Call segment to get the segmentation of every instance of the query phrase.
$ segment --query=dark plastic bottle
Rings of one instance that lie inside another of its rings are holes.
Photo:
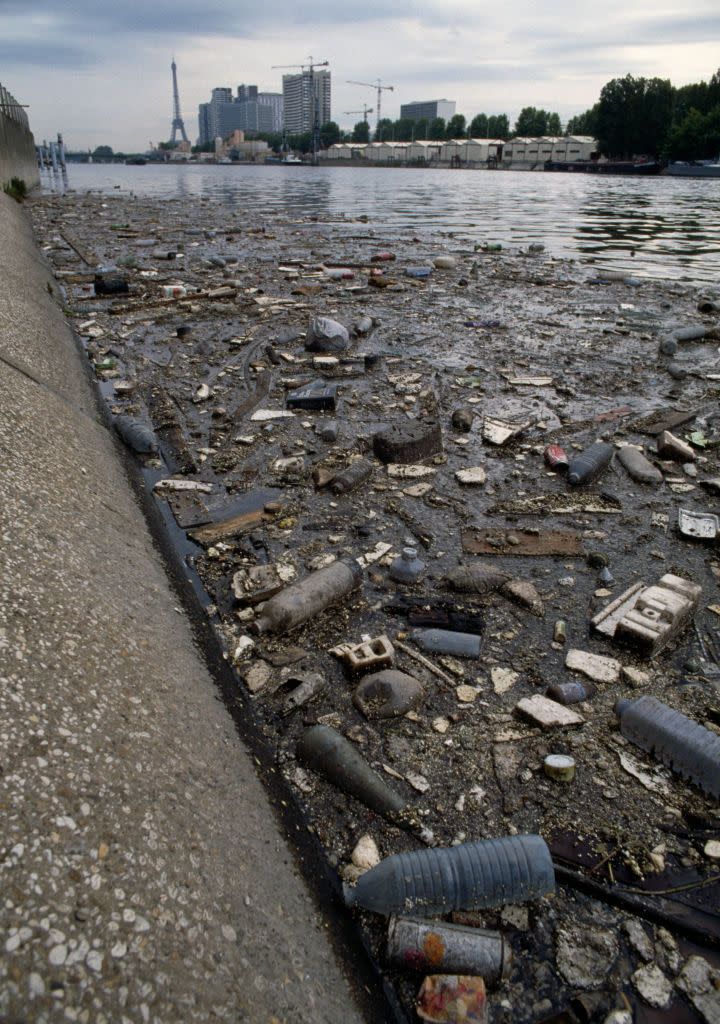
[[[567,477],[568,482],[572,487],[590,482],[609,464],[614,452],[613,446],[602,442],[596,442],[569,462]]]
[[[633,701],[625,699],[616,702],[616,712],[620,719],[620,728],[623,735],[636,745],[649,752],[682,777],[690,780],[707,793],[720,799],[720,737],[681,713],[669,707],[653,697],[645,695]]]
[[[473,634],[440,629],[429,628],[412,630],[411,638],[418,646],[427,651],[433,653],[453,655],[458,657],[475,658],[479,657],[480,651],[480,636]]]
[[[405,810],[406,803],[368,764],[353,744],[330,726],[316,725],[305,730],[298,741],[296,751],[299,760],[345,792],[351,795],[379,814],[393,821]]]
[[[123,442],[136,453],[145,454],[156,453],[158,449],[158,442],[152,430],[140,421],[126,415],[120,415],[115,418],[114,425]]]
[[[391,856],[361,876],[355,888],[344,886],[345,902],[350,906],[356,905],[383,914],[413,914],[424,917],[443,914],[453,910],[489,908],[534,899],[554,890],[555,880],[550,852],[543,839],[536,835],[520,835],[463,844],[447,848],[434,848]]]
[[[404,584],[414,584],[425,569],[425,563],[420,560],[417,556],[417,549],[408,547],[403,549],[400,556],[393,561],[389,571],[389,576],[393,581]]]
[[[372,474],[374,466],[366,460],[362,459],[358,459],[336,475],[331,481],[329,486],[333,493],[337,495],[341,495],[347,493],[367,480]]]

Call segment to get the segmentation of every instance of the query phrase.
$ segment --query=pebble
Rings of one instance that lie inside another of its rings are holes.
[[[359,839],[351,854],[351,861],[354,866],[363,870],[368,870],[377,865],[380,861],[380,853],[376,843],[372,836],[366,834]]]
[[[68,947],[64,944],[60,944],[51,948],[48,957],[49,963],[53,966],[62,966],[66,961],[68,953]]]
[[[456,695],[459,701],[466,703],[470,703],[474,702],[477,696],[477,692],[476,688],[465,684],[461,684],[456,689]]]
[[[644,1001],[655,1008],[663,1009],[669,1005],[672,997],[673,985],[656,964],[650,964],[637,970],[632,976],[633,983]]]
[[[496,694],[501,694],[512,688],[519,678],[519,674],[511,669],[496,666],[491,669],[491,678],[494,690]]]
[[[707,858],[714,860],[720,860],[720,840],[711,840],[706,841],[704,848],[704,853]]]

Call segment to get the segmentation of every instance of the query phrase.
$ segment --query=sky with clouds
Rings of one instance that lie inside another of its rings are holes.
[[[281,74],[273,65],[306,63],[308,56],[331,62],[333,119],[350,128],[365,102],[374,107],[376,93],[347,83],[348,79],[372,82],[380,78],[395,89],[383,93],[382,114],[396,118],[401,102],[448,97],[469,118],[478,112],[507,113],[513,122],[522,106],[531,105],[559,111],[562,121],[594,104],[605,81],[627,73],[670,78],[677,86],[711,76],[720,64],[720,5],[717,0],[536,0],[449,0],[304,0],[300,2],[229,0],[32,0],[0,0],[0,82],[27,105],[36,140],[62,131],[71,149],[108,144],[119,150],[138,150],[170,137],[172,109],[170,60],[177,60],[182,111],[192,142],[198,134],[197,107],[217,85],[257,84],[262,90],[281,91]]]

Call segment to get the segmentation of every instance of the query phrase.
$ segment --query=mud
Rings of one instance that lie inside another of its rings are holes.
[[[236,672],[239,697],[252,701],[261,729],[331,865],[347,877],[351,852],[362,835],[371,835],[383,856],[417,847],[417,837],[393,826],[297,762],[294,749],[304,727],[318,723],[339,729],[410,805],[438,845],[534,831],[548,840],[560,872],[558,894],[527,907],[462,915],[464,923],[502,930],[515,949],[512,973],[488,998],[491,1021],[594,1020],[632,1004],[640,1021],[703,1020],[682,988],[674,985],[668,1009],[649,1008],[631,977],[649,960],[674,983],[692,952],[719,965],[720,868],[703,851],[720,833],[718,806],[620,737],[613,709],[618,697],[652,694],[715,731],[720,731],[719,560],[714,546],[685,539],[675,528],[678,509],[717,512],[717,498],[699,484],[718,475],[720,364],[717,341],[683,342],[673,359],[658,355],[658,338],[681,323],[717,328],[717,314],[696,311],[701,293],[691,286],[652,281],[598,281],[592,267],[536,253],[474,251],[452,236],[388,238],[381,226],[351,220],[295,221],[200,200],[190,205],[117,196],[68,195],[40,199],[31,206],[36,232],[55,272],[59,293],[90,360],[111,413],[134,416],[156,432],[161,455],[134,455],[147,470],[148,485],[173,473],[211,486],[209,492],[157,494],[175,515],[176,545],[203,581],[208,615]],[[291,568],[299,578],[335,558],[362,558],[365,579],[359,591],[286,637],[245,639],[258,609],[237,604],[231,584],[237,571],[266,563]],[[652,662],[590,633],[590,618],[630,584],[656,582],[666,572],[688,577],[704,590],[694,624]],[[367,720],[353,704],[354,680],[328,649],[366,635],[397,638],[395,666],[423,683],[423,699],[403,717]],[[585,723],[570,730],[542,731],[513,713],[519,700],[576,678],[563,665],[568,646],[607,655],[648,674],[598,686],[590,700],[573,706]],[[562,475],[548,470],[542,452],[552,442],[572,455],[597,440],[640,445],[664,476],[658,488],[633,482],[616,458],[594,484],[569,491]],[[438,613],[448,621],[474,622],[483,639],[477,660],[428,655],[438,675],[410,656],[412,619]],[[420,420],[441,425],[443,450],[417,463],[385,466],[372,452],[376,433]],[[496,591],[467,595],[443,590],[440,579],[460,564],[476,564],[534,585],[541,603],[526,606]],[[262,410],[286,411],[286,394],[318,379],[337,386],[337,409],[262,419]],[[350,330],[351,348],[330,359],[304,351],[304,336],[313,315],[337,319]],[[648,432],[668,416],[678,437],[694,440],[694,467],[660,461]],[[340,471],[359,455],[373,463],[373,475],[347,494],[314,486],[319,471]],[[419,546],[427,571],[411,589],[391,583],[387,568],[405,546]],[[571,784],[546,778],[543,760],[550,753],[572,754],[578,768]],[[412,1020],[418,977],[387,966],[386,973]],[[99,266],[128,278],[129,295],[96,295],[92,282]],[[380,963],[384,961],[386,921],[354,911]],[[502,445],[482,441],[485,417],[525,427]],[[310,672],[325,677],[307,704],[287,706],[288,691]],[[454,256],[457,264],[419,281],[404,274],[441,256]],[[641,956],[627,921],[641,921],[650,951]],[[261,660],[266,683],[251,693],[244,677]],[[482,466],[485,483],[463,485],[455,472]],[[390,248],[397,258],[373,276],[372,255]],[[470,424],[451,425],[459,407],[476,412]],[[151,257],[157,247],[184,254],[172,262]],[[338,422],[337,440],[322,440],[329,416]],[[558,619],[566,623],[567,645],[552,640]],[[166,299],[162,287],[179,284],[188,295]],[[567,950],[589,946],[574,966]],[[615,582],[597,580],[605,564]],[[340,278],[327,268],[351,268]]]

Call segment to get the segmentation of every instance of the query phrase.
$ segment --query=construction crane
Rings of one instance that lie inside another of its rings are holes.
[[[378,132],[379,125],[381,118],[381,95],[383,90],[393,91],[394,87],[390,85],[383,85],[381,79],[378,78],[376,83],[369,83],[347,80],[347,84],[354,84],[360,86],[372,88],[377,91],[377,100],[376,109],[377,113],[376,126],[376,139]]]
[[[364,104],[363,110],[345,111],[342,113],[345,115],[352,115],[363,114],[363,121],[367,124],[368,119],[367,115],[373,112],[373,108],[369,108]]]
[[[316,68],[325,67],[329,66],[329,61],[318,62],[314,62],[312,55],[307,58],[307,63],[302,64],[279,66],[272,66],[273,69],[300,69],[303,74],[308,73],[310,74],[313,117],[312,122],[313,164],[317,164],[318,160],[317,156],[320,146],[320,118],[319,103],[316,94],[314,73]]]

